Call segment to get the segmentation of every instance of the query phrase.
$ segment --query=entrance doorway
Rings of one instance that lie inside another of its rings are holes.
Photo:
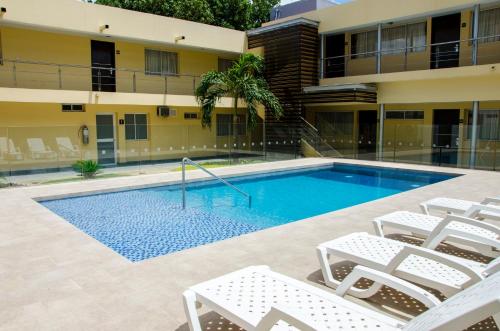
[[[358,111],[358,158],[368,160],[376,160],[376,154],[377,122],[377,110],[370,110],[368,111]]]
[[[114,115],[112,114],[97,114],[96,118],[97,158],[100,165],[111,165],[116,164],[116,157],[115,153],[116,145]]]
[[[459,137],[459,131],[460,109],[435,109],[433,112],[433,119],[432,158],[433,164],[442,165],[442,164],[451,165],[456,165],[457,161]]]
[[[337,34],[335,35],[330,35],[325,37],[325,52],[324,56],[325,60],[324,65],[324,78],[345,77],[345,34]]]
[[[461,13],[459,13],[449,15],[436,17],[432,17],[432,25],[431,42],[433,45],[431,48],[431,69],[455,67],[459,66],[460,38]]]
[[[92,67],[91,71],[92,77],[92,91],[116,92],[115,60],[115,43],[91,40],[91,59]]]

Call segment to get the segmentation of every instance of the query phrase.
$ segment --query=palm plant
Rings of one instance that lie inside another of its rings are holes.
[[[203,75],[199,84],[195,92],[196,97],[201,107],[203,126],[211,126],[212,115],[218,101],[225,96],[229,96],[233,98],[234,115],[233,118],[233,134],[236,135],[235,125],[237,125],[238,105],[239,100],[243,101],[246,107],[247,127],[251,129],[255,127],[258,118],[257,111],[257,106],[262,105],[278,119],[283,113],[283,109],[278,99],[269,89],[269,87],[263,75],[264,63],[262,57],[249,53],[241,56],[234,64],[231,68],[224,72],[210,71]]]

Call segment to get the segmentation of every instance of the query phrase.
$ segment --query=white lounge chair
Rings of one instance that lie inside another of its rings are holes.
[[[477,262],[449,255],[428,249],[385,238],[364,233],[354,233],[320,244],[317,248],[317,253],[325,283],[329,287],[336,288],[341,283],[334,278],[329,263],[329,257],[333,256],[353,262],[357,264],[381,271],[412,282],[436,289],[448,297],[462,290],[479,281],[491,273],[496,271],[500,262],[500,258],[487,265]],[[379,288],[374,287],[367,290],[354,291],[350,294],[359,297],[368,297],[374,294]]]
[[[494,220],[500,220],[500,206],[495,204],[500,204],[500,196],[496,197],[489,197],[480,202],[442,197],[435,198],[421,203],[420,206],[424,213],[430,215],[430,212],[434,210],[444,212],[456,214],[472,218],[476,218],[476,217]]]
[[[53,152],[49,146],[46,146],[41,138],[27,138],[27,141],[31,156],[32,159],[53,159],[57,157],[57,155],[54,151]]]
[[[21,160],[23,159],[23,155],[20,150],[19,148],[16,148],[12,140],[13,139],[9,139],[6,137],[0,137],[0,157],[4,159],[11,160]]]
[[[479,251],[484,254],[496,256],[499,252],[492,252],[492,248],[498,251],[500,248],[500,227],[488,223],[465,217],[451,214],[443,218],[435,216],[405,211],[398,211],[375,218],[373,222],[376,234],[380,236],[384,237],[384,227],[389,227],[411,232],[413,234],[427,238],[421,246],[432,249],[436,248],[442,241],[450,241],[476,248]]]
[[[80,150],[78,145],[73,145],[69,137],[56,137],[56,141],[58,146],[58,148],[61,154],[64,158],[79,158],[81,155]]]
[[[414,331],[461,330],[492,316],[500,324],[500,273],[488,278],[441,303],[431,294],[407,282],[402,281],[391,276],[362,267],[356,267],[355,276],[346,280],[345,287],[351,286],[357,281],[356,277],[366,277],[382,282],[415,298],[431,308],[408,322],[404,322],[354,303],[341,297],[343,289],[336,290],[338,295],[327,292],[316,287],[272,271],[267,267],[249,267],[191,287],[183,294],[185,311],[191,331],[202,331],[196,310],[196,302],[204,305],[248,331],[281,330],[295,330],[309,331],[318,330],[397,330]]]

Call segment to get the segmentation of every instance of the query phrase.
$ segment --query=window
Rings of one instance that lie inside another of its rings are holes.
[[[233,60],[221,58],[219,58],[218,61],[218,71],[221,72],[225,72],[229,70],[233,65],[235,61]]]
[[[479,127],[478,134],[478,139],[483,140],[491,140],[500,141],[500,110],[479,110],[478,117],[478,123]],[[468,136],[470,140],[472,133],[472,111],[468,111]]]
[[[373,31],[369,31],[353,34],[351,36],[351,51],[353,59],[357,58],[361,58],[375,56],[377,45],[377,31],[375,30]]]
[[[197,119],[198,117],[198,113],[184,113],[184,119]]]
[[[424,118],[424,111],[414,110],[410,110],[406,111],[386,111],[385,115],[385,119],[393,119],[412,120],[423,120]]]
[[[233,125],[234,127],[233,118],[234,115],[230,114],[217,114],[216,118],[217,126],[217,136],[221,137],[222,136],[229,136],[233,135]],[[246,135],[246,115],[237,115],[236,133],[238,135]]]
[[[489,42],[500,41],[500,8],[495,8],[493,9],[485,10],[480,12],[479,17],[479,29],[478,31],[479,43],[485,43]]]
[[[395,54],[409,52],[420,52],[425,51],[426,39],[426,22],[419,22],[421,23],[406,24],[394,27],[387,27],[382,30],[382,38],[381,42],[382,54]],[[361,58],[375,56],[377,48],[377,30],[365,31],[367,32],[356,33],[351,35],[351,48],[352,58]]]
[[[125,136],[126,140],[144,140],[148,139],[147,128],[147,114],[125,114]]]
[[[426,22],[421,22],[423,23],[408,24],[395,27],[385,28],[382,31],[382,54],[396,54],[408,52],[408,53],[415,52],[420,52],[425,50],[426,38]]]
[[[177,74],[178,60],[177,53],[171,52],[146,49],[145,52],[145,75],[157,75],[161,76]]]

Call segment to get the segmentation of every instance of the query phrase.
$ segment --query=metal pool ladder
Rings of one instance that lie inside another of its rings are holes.
[[[197,163],[186,157],[182,159],[182,206],[184,210],[186,206],[186,183],[185,168],[187,163],[203,171],[209,175],[213,177],[232,189],[246,197],[248,200],[248,205],[250,209],[252,200],[250,195],[231,184],[222,178],[209,171],[209,170]]]

